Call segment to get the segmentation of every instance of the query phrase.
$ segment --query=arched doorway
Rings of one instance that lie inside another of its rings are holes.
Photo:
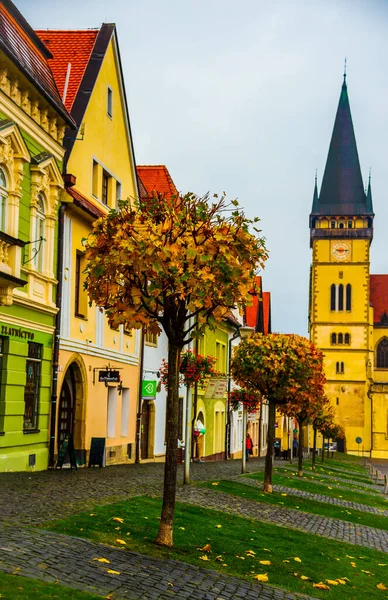
[[[77,362],[73,361],[68,368],[63,381],[59,399],[57,426],[57,449],[59,450],[64,438],[67,433],[72,434],[77,457],[78,464],[84,464],[85,460],[84,433],[84,396],[85,392],[83,384],[83,380],[80,368]]]

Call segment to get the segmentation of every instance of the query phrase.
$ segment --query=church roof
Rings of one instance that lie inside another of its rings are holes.
[[[374,315],[373,319],[374,323],[380,325],[385,323],[387,327],[388,301],[388,274],[384,274],[380,275],[370,275],[370,302],[374,310]]]
[[[251,299],[252,304],[245,309],[246,326],[255,328],[255,331],[261,333],[266,334],[271,333],[271,322],[270,299],[270,292],[262,292],[262,280],[261,276],[257,276],[256,279],[255,294],[252,294]]]
[[[365,194],[353,125],[345,75],[342,87],[329,150],[319,197],[316,187],[314,193],[312,215],[334,215],[339,216],[344,215],[348,216],[357,215],[373,215],[371,196]]]
[[[162,194],[164,197],[169,198],[178,194],[178,192],[169,172],[165,165],[138,165],[136,168],[138,177],[143,185],[148,195],[152,196],[153,193]]]

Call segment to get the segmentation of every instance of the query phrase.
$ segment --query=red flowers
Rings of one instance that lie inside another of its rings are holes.
[[[214,367],[216,360],[213,356],[208,356],[204,357],[189,350],[184,353],[181,358],[180,369],[180,373],[182,376],[180,379],[180,383],[188,387],[189,387],[196,383],[203,385],[206,379],[216,374]],[[168,363],[163,359],[162,364],[160,369],[162,382],[167,390],[168,370]]]
[[[235,388],[229,395],[230,402],[233,410],[237,410],[242,403],[247,410],[249,412],[250,412],[259,408],[260,402],[260,394],[256,391],[239,388],[239,389]]]

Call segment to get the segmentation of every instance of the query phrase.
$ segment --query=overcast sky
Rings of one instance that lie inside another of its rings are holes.
[[[388,217],[387,186],[388,144],[388,70],[385,65],[388,52],[388,0],[120,0],[32,0],[13,0],[33,28],[94,28],[105,22],[116,22],[126,86],[137,164],[166,164],[179,190],[199,193],[226,191],[230,198],[238,197],[249,216],[259,216],[270,254],[264,274],[264,289],[272,294],[272,330],[307,334],[308,282],[310,260],[308,217],[311,209],[315,169],[321,182],[342,83],[344,56],[348,59],[348,89],[363,177],[372,169],[372,190],[375,214],[375,238],[372,245],[371,273],[388,273],[387,234]]]

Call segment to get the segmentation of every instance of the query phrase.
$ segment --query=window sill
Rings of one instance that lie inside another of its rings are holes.
[[[33,434],[40,433],[40,430],[38,429],[24,429],[23,432],[23,434]]]
[[[75,313],[74,315],[75,317],[84,321],[88,321],[88,318],[81,314],[79,314]]]

